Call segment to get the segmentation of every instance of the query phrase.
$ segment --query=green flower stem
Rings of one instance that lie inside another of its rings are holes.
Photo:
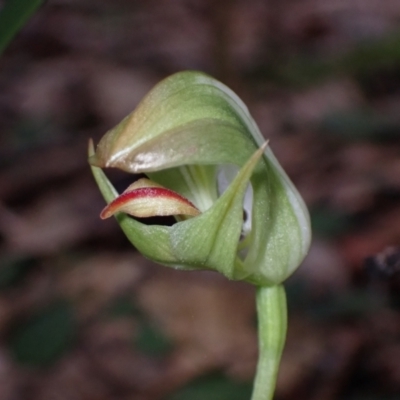
[[[257,304],[259,345],[259,358],[252,396],[252,400],[271,400],[274,394],[277,376],[281,357],[286,337],[287,321],[287,311],[285,291],[283,285],[276,285],[274,286],[258,287],[256,299]]]

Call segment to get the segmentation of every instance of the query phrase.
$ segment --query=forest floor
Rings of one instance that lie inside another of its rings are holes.
[[[400,2],[395,0],[336,1],[322,0],[218,0],[133,0],[49,0],[26,26],[3,55],[0,64],[0,400],[198,400],[248,400],[258,355],[253,288],[210,272],[180,272],[147,262],[127,241],[114,220],[100,221],[99,215],[104,203],[91,175],[86,154],[89,137],[96,141],[128,114],[159,80],[182,69],[202,70],[228,84],[244,99],[270,146],[308,204],[312,218],[313,240],[310,252],[300,269],[288,280],[289,330],[276,393],[277,400],[391,400],[400,399]],[[110,175],[118,187],[124,188],[134,179],[111,170]]]

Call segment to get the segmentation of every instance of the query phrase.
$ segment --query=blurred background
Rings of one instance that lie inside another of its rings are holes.
[[[113,220],[100,221],[99,215],[104,203],[92,179],[86,159],[88,138],[98,139],[130,112],[151,87],[167,75],[187,68],[208,72],[231,87],[243,98],[278,158],[306,200],[312,216],[314,238],[310,253],[297,273],[287,283],[289,310],[289,330],[276,393],[277,400],[392,400],[400,398],[400,104],[400,1],[390,0],[49,0],[32,18],[0,59],[0,399],[5,400],[201,400],[249,400],[257,356],[256,325],[253,287],[207,272],[179,272],[147,262],[132,248]],[[115,184],[124,189],[133,178],[110,171]]]

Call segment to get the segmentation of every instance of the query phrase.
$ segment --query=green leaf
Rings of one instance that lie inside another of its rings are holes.
[[[387,116],[378,114],[368,109],[358,109],[350,111],[329,113],[319,122],[318,126],[323,133],[329,134],[343,140],[354,141],[381,141],[397,139],[399,135],[400,123],[396,120]]]
[[[24,26],[29,19],[46,0],[7,0],[0,11],[0,55],[19,30]]]
[[[139,331],[139,334],[135,342],[135,346],[143,352],[148,355],[155,356],[160,356],[165,354],[169,352],[173,347],[173,343],[163,332],[148,321],[144,320],[141,324]]]
[[[11,350],[18,361],[25,364],[38,365],[46,365],[57,360],[70,346],[75,332],[75,326],[72,309],[66,302],[60,302],[49,307],[33,317],[27,322],[19,326],[14,333],[11,342]]]
[[[5,289],[17,284],[26,277],[30,270],[36,266],[36,259],[28,257],[24,257],[23,255],[6,255],[0,258],[0,290]]]

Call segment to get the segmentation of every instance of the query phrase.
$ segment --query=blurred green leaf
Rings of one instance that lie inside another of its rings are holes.
[[[30,269],[36,265],[36,260],[31,258],[17,257],[6,257],[1,259],[0,260],[0,290],[4,289],[16,284],[22,280]]]
[[[193,382],[183,389],[168,398],[168,400],[205,400],[203,399],[212,400],[246,400],[250,398],[252,391],[252,383],[235,382],[222,375],[218,374],[197,379]]]
[[[378,68],[400,64],[400,32],[395,32],[378,39],[363,41],[352,50],[347,53],[340,61],[340,66],[343,71],[347,71],[355,73],[364,73]]]
[[[25,24],[34,13],[46,0],[7,0],[0,11],[0,55],[4,50],[15,35]]]
[[[358,76],[369,74],[378,71],[383,68],[400,66],[400,32],[398,31],[375,39],[362,41],[354,45],[352,49],[341,55],[329,58],[317,57],[313,55],[299,53],[286,58],[280,58],[265,65],[260,65],[253,73],[255,82],[264,80],[271,81],[283,86],[290,87],[297,87],[301,88],[317,84],[324,80],[336,75],[350,74]]]
[[[319,124],[319,128],[324,132],[346,140],[375,140],[377,141],[386,140],[399,137],[400,127],[400,122],[389,119],[387,116],[379,115],[370,110],[355,110],[348,112],[342,112],[332,113],[324,117]]]
[[[121,296],[120,298],[116,299],[110,308],[109,313],[112,318],[127,317],[131,317],[138,321],[140,325],[138,335],[135,339],[134,346],[144,353],[150,356],[161,356],[171,350],[173,344],[166,335],[151,322],[145,312],[141,310],[139,305],[127,296]]]
[[[277,70],[277,77],[279,81],[285,85],[293,86],[304,87],[323,81],[326,77],[332,75],[338,67],[335,60],[321,60],[302,56],[297,56]]]
[[[164,335],[162,331],[158,329],[147,321],[143,320],[141,326],[139,335],[135,343],[138,349],[150,356],[157,356],[165,354],[172,349],[172,342]]]
[[[12,335],[10,343],[11,350],[17,360],[24,364],[40,366],[47,365],[57,360],[63,353],[69,349],[75,332],[75,325],[72,308],[67,302],[61,301],[50,306],[33,317],[25,323],[17,327]]]
[[[317,319],[330,320],[346,318],[361,318],[373,312],[378,312],[386,307],[386,299],[382,297],[381,293],[372,290],[360,289],[355,289],[341,292],[339,296],[333,293],[326,293],[325,298],[320,298],[316,304],[311,304],[312,298],[310,301],[309,315],[311,315]]]
[[[351,226],[351,222],[349,217],[344,214],[334,210],[324,207],[316,207],[310,210],[311,222],[312,230],[316,236],[331,238],[339,236],[347,231]]]
[[[132,300],[132,299],[127,296],[121,296],[116,299],[111,305],[108,311],[108,313],[111,317],[116,318],[126,316],[141,316],[141,311],[137,306]]]

